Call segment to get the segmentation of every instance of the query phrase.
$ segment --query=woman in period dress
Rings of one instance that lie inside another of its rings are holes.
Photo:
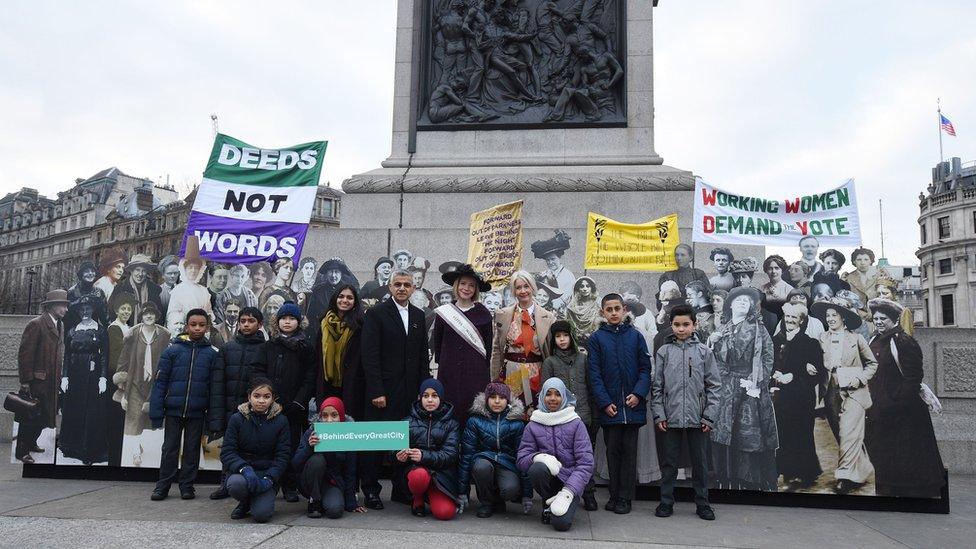
[[[135,296],[120,290],[114,293],[109,305],[115,319],[107,328],[108,345],[107,354],[108,358],[107,371],[107,389],[104,395],[106,403],[106,434],[109,457],[109,465],[120,466],[123,438],[124,411],[121,405],[121,395],[116,385],[113,381],[113,377],[118,367],[120,354],[123,346],[123,341],[131,332],[130,322],[138,307]]]
[[[875,469],[875,486],[877,495],[911,497],[938,497],[945,483],[944,470],[928,408],[920,395],[920,386],[923,375],[922,353],[918,344],[899,324],[904,308],[892,300],[877,298],[867,303],[873,315],[876,332],[869,344],[878,362],[878,371],[868,383],[873,405],[867,410],[865,445]]]
[[[161,316],[154,303],[149,303],[139,312],[139,323],[124,337],[118,360],[118,366],[112,380],[119,388],[119,402],[125,413],[124,434],[131,437],[141,435],[143,431],[151,428],[151,422],[148,415],[150,394],[155,380],[156,367],[163,352],[169,345],[171,333],[155,322]],[[124,452],[123,456],[128,456],[131,452]]]
[[[722,376],[721,401],[712,438],[717,481],[722,488],[730,488],[775,491],[777,477],[775,452],[779,445],[776,421],[769,389],[773,366],[773,343],[759,315],[757,306],[761,299],[759,290],[747,287],[737,287],[730,292],[723,313],[726,324],[709,338]]]
[[[68,334],[65,355],[65,364],[61,381],[61,390],[64,394],[62,401],[62,421],[58,439],[58,446],[65,457],[79,460],[86,465],[108,461],[105,418],[105,399],[101,396],[107,391],[107,336],[105,330],[92,318],[93,308],[89,297],[83,297],[78,304],[79,322]]]
[[[777,454],[777,467],[789,491],[812,486],[822,472],[817,454],[813,431],[815,418],[816,388],[827,380],[823,364],[823,355],[818,341],[809,336],[803,329],[808,315],[806,305],[802,303],[788,303],[783,306],[783,319],[780,330],[773,336],[775,370],[772,376],[773,386],[779,389],[773,394],[780,445]]]
[[[599,297],[597,293],[597,287],[593,279],[587,276],[582,276],[577,279],[573,287],[573,293],[566,311],[566,320],[568,320],[573,331],[572,335],[580,348],[586,349],[589,337],[598,329],[602,320]]]
[[[463,264],[443,274],[442,280],[453,287],[454,302],[436,307],[431,340],[431,348],[438,366],[437,376],[455,407],[455,414],[460,424],[464,425],[469,410],[475,397],[490,380],[490,355],[493,336],[492,315],[484,305],[479,302],[480,292],[489,291],[492,287],[468,264]]]

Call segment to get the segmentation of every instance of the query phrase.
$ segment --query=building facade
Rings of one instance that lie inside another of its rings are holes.
[[[920,234],[920,246],[916,253],[920,261],[921,291],[925,326],[969,328],[976,326],[976,228],[976,162],[963,163],[959,157],[936,165],[932,172],[932,182],[925,193],[920,194],[920,215],[918,219]]]
[[[120,247],[129,257],[138,253],[149,255],[155,262],[167,255],[178,253],[195,190],[182,200],[171,186],[155,184],[152,180],[128,176],[116,168],[108,168],[89,178],[76,180],[73,187],[52,199],[39,195],[35,189],[25,188],[0,198],[0,313],[34,313],[44,293],[53,288],[68,288],[75,282],[77,269],[82,261],[90,259],[98,263],[102,253],[110,247]],[[312,226],[337,227],[342,193],[328,187],[319,187],[311,221]]]

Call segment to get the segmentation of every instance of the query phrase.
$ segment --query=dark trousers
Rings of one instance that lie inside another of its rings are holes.
[[[626,424],[603,426],[609,473],[609,494],[611,499],[633,500],[635,492],[637,479],[637,465],[636,467],[639,425]]]
[[[262,523],[267,522],[273,514],[276,490],[273,488],[257,494],[251,493],[248,489],[246,479],[240,474],[236,473],[230,475],[227,480],[227,488],[229,493],[233,498],[241,503],[248,505],[251,515],[255,522]]]
[[[488,505],[494,503],[504,503],[510,501],[518,501],[521,494],[521,481],[518,475],[514,472],[483,458],[474,459],[471,470],[471,476],[476,489],[477,496],[482,505]]]
[[[379,496],[381,489],[379,478],[384,456],[390,452],[359,452],[358,473],[362,492],[366,495],[374,495]],[[412,497],[406,485],[404,475],[394,473],[392,480],[392,489],[391,500],[407,503],[412,502]]]
[[[528,475],[531,483],[534,489],[540,496],[543,501],[548,499],[555,495],[563,488],[564,484],[558,477],[552,475],[546,465],[542,463],[536,462],[531,465],[528,471]],[[577,508],[579,503],[579,499],[574,497],[566,514],[558,517],[554,515],[551,518],[551,525],[558,531],[566,531],[570,529]]]
[[[341,518],[345,505],[344,495],[338,487],[330,483],[326,459],[324,454],[316,453],[308,459],[298,478],[300,492],[308,498],[310,502],[319,502],[322,506],[325,515],[329,518]]]
[[[107,391],[104,396],[109,396],[106,400],[106,439],[108,451],[108,466],[120,466],[121,462],[123,441],[124,423],[124,411],[119,403],[115,402],[111,397],[116,389],[115,385],[109,382]]]
[[[673,493],[677,474],[683,438],[687,440],[689,452],[692,464],[693,483],[696,505],[708,505],[707,472],[708,434],[702,432],[700,428],[680,428],[668,427],[667,431],[662,433],[658,431],[656,435],[662,442],[663,453],[661,460],[662,479],[661,484],[661,503],[673,505],[674,501]]]
[[[293,457],[299,445],[302,435],[307,428],[307,421],[304,411],[292,413],[288,415],[290,442],[291,457]],[[289,466],[282,476],[280,482],[282,491],[298,490],[298,478],[296,472]]]
[[[591,447],[595,452],[596,442],[596,437],[601,427],[599,422],[594,420],[592,424],[587,427],[587,432],[591,443]],[[584,489],[584,497],[593,497],[595,489],[595,474],[591,475],[590,479]]]
[[[179,477],[178,481],[181,491],[192,487],[196,477],[199,466],[200,447],[204,424],[204,418],[184,418],[166,415],[164,423],[164,440],[162,445],[159,472],[159,479],[156,485],[156,490],[168,491],[173,482],[177,480],[177,469],[179,465]],[[180,460],[180,446],[181,440],[183,445],[182,460]]]
[[[19,459],[28,455],[30,451],[37,445],[37,440],[44,427],[44,420],[42,419],[24,421],[18,424],[18,431],[15,452],[15,457]]]

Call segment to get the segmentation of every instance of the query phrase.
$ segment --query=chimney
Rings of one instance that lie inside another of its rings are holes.
[[[143,185],[136,189],[136,208],[140,211],[150,211],[153,207],[153,194],[150,186]]]

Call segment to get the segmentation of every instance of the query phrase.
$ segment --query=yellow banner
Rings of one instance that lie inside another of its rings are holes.
[[[674,258],[674,249],[680,243],[677,222],[678,218],[676,213],[640,224],[630,224],[618,222],[601,215],[590,212],[588,216],[585,261],[584,268],[588,270],[637,271],[667,271],[676,269],[677,265]]]
[[[496,289],[504,287],[510,279],[513,273],[521,267],[523,241],[522,236],[522,200],[473,213],[470,217],[470,225],[468,255],[468,262]]]

